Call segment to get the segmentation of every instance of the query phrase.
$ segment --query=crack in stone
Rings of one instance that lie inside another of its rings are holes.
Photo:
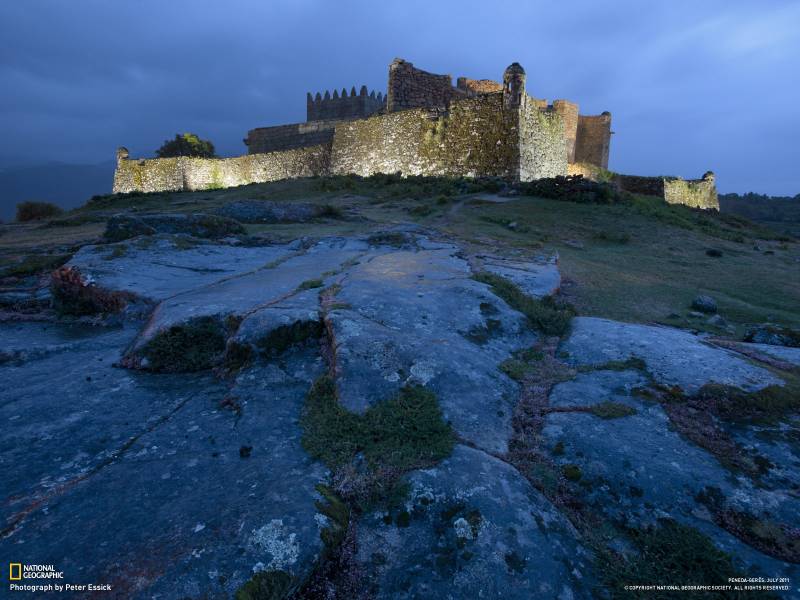
[[[155,430],[165,423],[191,400],[194,396],[188,396],[167,412],[137,434],[132,436],[121,446],[109,456],[87,471],[66,482],[59,484],[31,502],[27,507],[13,515],[7,520],[8,525],[0,531],[0,539],[5,539],[11,536],[29,516],[52,499],[63,494],[83,482],[89,479],[107,467],[117,462],[139,439]]]

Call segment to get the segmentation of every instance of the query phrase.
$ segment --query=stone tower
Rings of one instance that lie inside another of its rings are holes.
[[[514,62],[505,70],[503,78],[503,101],[505,109],[515,109],[520,107],[524,100],[526,75],[522,66],[518,63]]]

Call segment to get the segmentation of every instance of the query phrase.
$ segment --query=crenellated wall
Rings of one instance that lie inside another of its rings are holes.
[[[368,117],[383,108],[385,99],[380,91],[376,94],[374,90],[369,94],[366,86],[362,86],[358,94],[353,86],[350,95],[344,87],[340,93],[335,89],[332,94],[327,90],[323,96],[318,92],[313,98],[311,93],[307,93],[307,121],[334,120],[343,120]]]

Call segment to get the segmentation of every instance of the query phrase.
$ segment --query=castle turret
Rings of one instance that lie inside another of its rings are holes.
[[[518,63],[514,62],[505,70],[503,78],[503,100],[505,109],[515,109],[520,107],[523,102],[525,91],[526,74],[522,66]]]

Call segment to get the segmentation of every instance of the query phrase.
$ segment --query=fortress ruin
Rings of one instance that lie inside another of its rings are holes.
[[[562,99],[551,102],[531,96],[526,90],[526,73],[520,64],[512,63],[504,72],[502,82],[459,77],[454,87],[450,75],[436,75],[417,68],[410,62],[397,58],[390,64],[387,93],[370,91],[365,87],[306,95],[306,122],[251,129],[244,140],[249,154],[231,158],[186,158],[130,159],[125,148],[118,149],[113,193],[218,189],[290,178],[330,175],[392,173],[407,175],[475,177],[499,177],[515,183],[579,173],[593,178],[607,171],[611,136],[611,114],[580,115],[577,103]],[[713,173],[700,180],[687,181],[677,178],[615,178],[619,187],[634,186],[630,191],[648,190],[670,201],[705,208],[718,208]]]

